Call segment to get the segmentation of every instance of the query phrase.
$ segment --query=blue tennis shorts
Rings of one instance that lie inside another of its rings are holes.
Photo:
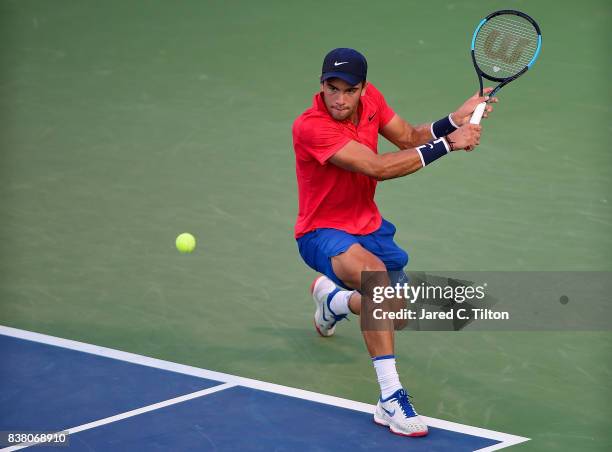
[[[381,259],[388,271],[399,272],[407,265],[409,258],[408,253],[401,248],[393,241],[396,229],[393,224],[383,218],[380,228],[372,233],[365,235],[353,235],[338,229],[326,228],[317,229],[297,239],[298,248],[301,256],[308,266],[332,279],[339,286],[346,287],[335,274],[332,267],[331,258],[344,252],[351,246],[357,243]]]

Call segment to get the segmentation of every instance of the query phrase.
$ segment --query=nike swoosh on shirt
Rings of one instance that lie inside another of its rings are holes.
[[[371,122],[374,117],[376,116],[377,112],[375,112],[375,113],[368,117],[368,121]]]
[[[349,63],[350,62],[347,61],[343,62],[334,62],[334,66],[338,66]]]

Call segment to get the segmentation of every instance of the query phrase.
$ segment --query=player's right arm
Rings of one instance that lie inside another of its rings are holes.
[[[416,148],[406,149],[377,155],[364,145],[356,141],[351,140],[328,159],[333,164],[346,170],[361,173],[378,180],[386,180],[404,176],[415,172],[424,166],[422,158]],[[467,124],[449,135],[449,139],[452,141],[454,150],[470,148],[479,144],[481,127],[477,125]]]

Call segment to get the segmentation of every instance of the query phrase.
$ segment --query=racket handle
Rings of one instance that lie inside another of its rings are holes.
[[[482,102],[477,106],[472,115],[470,120],[470,124],[479,124],[484,113],[487,104],[486,102]]]

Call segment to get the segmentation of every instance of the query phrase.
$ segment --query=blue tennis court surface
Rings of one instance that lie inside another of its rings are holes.
[[[372,422],[372,405],[154,359],[119,351],[0,326],[0,431],[70,431],[69,446],[37,446],[47,449],[86,451],[177,451],[226,451],[230,450],[285,451],[369,450],[386,447],[416,451],[450,451],[496,450],[528,440],[521,437],[429,418],[430,434],[422,438],[407,438],[394,435]],[[23,449],[5,442],[0,444],[2,451]]]

